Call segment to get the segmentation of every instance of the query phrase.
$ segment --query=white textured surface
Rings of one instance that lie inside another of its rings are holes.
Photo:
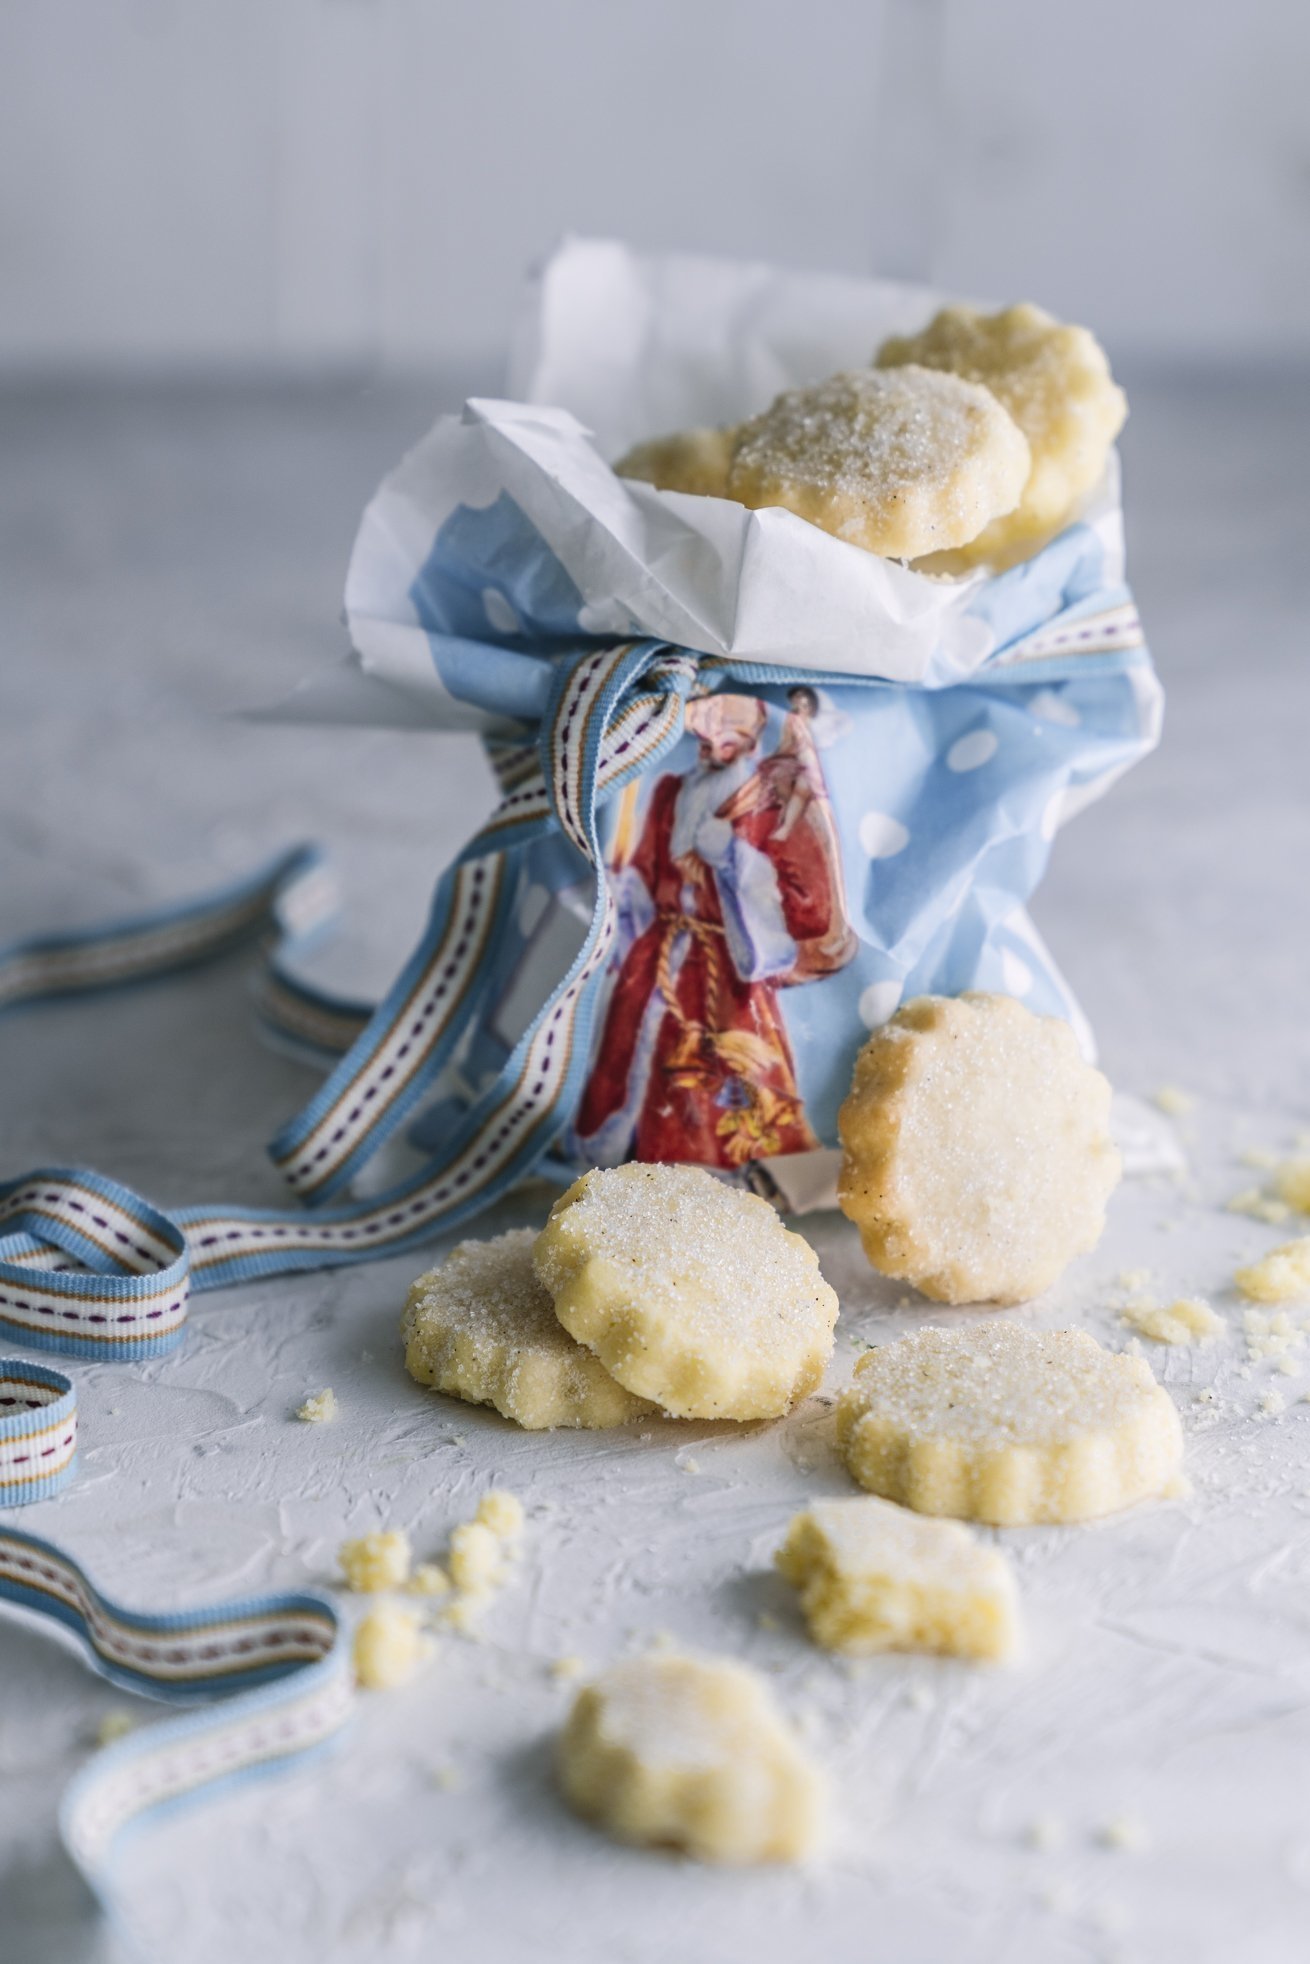
[[[337,1756],[180,1817],[129,1846],[122,1871],[158,1955],[173,1964],[446,1958],[501,1964],[565,1953],[578,1964],[774,1964],[820,1941],[834,1956],[1052,1964],[1113,1957],[1280,1963],[1303,1957],[1310,1906],[1310,1644],[1310,1377],[1245,1366],[1241,1341],[1148,1353],[1183,1412],[1193,1496],[1089,1527],[1009,1533],[1030,1641],[1024,1663],[992,1674],[933,1660],[877,1659],[852,1670],[810,1648],[770,1557],[798,1503],[850,1490],[831,1455],[823,1402],[767,1428],[659,1425],[615,1435],[530,1436],[417,1389],[402,1375],[396,1323],[416,1260],[200,1298],[182,1354],[146,1368],[76,1366],[86,1446],[74,1488],[17,1518],[84,1557],[107,1589],[155,1608],[262,1586],[327,1585],[343,1534],[404,1524],[425,1557],[493,1482],[519,1491],[530,1513],[523,1565],[474,1645],[451,1638],[412,1689],[367,1701]],[[459,740],[244,727],[212,712],[281,689],[335,640],[332,625],[352,522],[374,478],[433,406],[415,396],[141,396],[0,401],[5,709],[0,735],[6,931],[77,920],[193,889],[298,833],[325,838],[343,865],[352,929],[329,959],[336,979],[378,987],[406,945],[436,866],[489,800],[486,779]],[[1108,1238],[1029,1316],[1126,1342],[1111,1305],[1119,1270],[1151,1267],[1162,1299],[1196,1291],[1233,1316],[1225,1284],[1235,1262],[1281,1235],[1212,1204],[1260,1176],[1235,1163],[1242,1143],[1282,1145],[1310,1121],[1304,748],[1310,701],[1295,552],[1306,534],[1305,439],[1281,383],[1137,387],[1126,454],[1136,589],[1172,698],[1165,750],[1063,836],[1036,914],[1096,1021],[1111,1078],[1141,1092],[1172,1080],[1200,1096],[1188,1132],[1197,1188],[1132,1183],[1114,1200]],[[829,1861],[812,1874],[721,1875],[610,1847],[564,1813],[551,1783],[547,1740],[570,1695],[547,1668],[563,1652],[601,1661],[662,1630],[764,1668],[831,1771],[846,1827]],[[236,963],[132,995],[9,1018],[0,1028],[0,1167],[81,1159],[167,1200],[273,1198],[262,1143],[311,1088],[310,1073],[257,1044]],[[99,1943],[53,1840],[55,1802],[107,1707],[125,1704],[34,1625],[0,1618],[0,1893],[5,1964],[82,1964]],[[851,1229],[832,1218],[807,1223],[844,1308],[831,1387],[845,1382],[856,1347],[951,1312],[907,1310],[863,1268]],[[335,1425],[303,1426],[290,1416],[306,1392],[327,1383],[343,1405]],[[1123,1816],[1144,1828],[1141,1852],[1102,1847],[1099,1831]],[[1043,1818],[1063,1827],[1059,1847],[1034,1850],[1027,1834]],[[1283,1417],[1258,1415],[1267,1384],[1288,1398]]]

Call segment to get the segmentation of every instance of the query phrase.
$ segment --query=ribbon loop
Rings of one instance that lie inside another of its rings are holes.
[[[58,1168],[42,1170],[0,1188],[0,1333],[37,1347],[97,1358],[142,1358],[164,1354],[180,1340],[186,1312],[190,1261],[182,1225],[122,1186],[90,1171]]]
[[[54,1369],[16,1359],[0,1359],[0,1506],[16,1506],[51,1497],[65,1486],[75,1470],[77,1435],[76,1391],[72,1381]]]
[[[109,1902],[109,1865],[113,1841],[130,1822],[198,1789],[274,1767],[328,1740],[346,1720],[353,1704],[353,1684],[333,1605],[317,1595],[293,1593],[246,1598],[195,1611],[153,1614],[128,1610],[101,1592],[78,1563],[52,1544],[8,1526],[0,1526],[0,1600],[58,1622],[81,1640],[93,1670],[129,1691],[174,1704],[206,1702],[209,1708],[131,1734],[96,1754],[69,1786],[61,1807],[60,1826],[69,1854],[97,1895]],[[21,1365],[27,1378],[55,1379],[59,1374]]]

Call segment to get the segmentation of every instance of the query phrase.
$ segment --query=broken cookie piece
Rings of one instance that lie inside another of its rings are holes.
[[[997,1661],[1013,1654],[1018,1638],[1018,1604],[1013,1578],[1005,1557],[953,1522],[927,1519],[878,1498],[822,1500],[794,1518],[775,1562],[782,1575],[796,1586],[812,1638],[825,1648],[860,1657],[886,1651],[920,1651]]]

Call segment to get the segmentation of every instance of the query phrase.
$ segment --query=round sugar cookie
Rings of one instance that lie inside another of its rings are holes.
[[[556,1204],[535,1248],[536,1272],[554,1299],[555,1313],[569,1334],[588,1347],[620,1385],[678,1417],[750,1420],[779,1416],[818,1385],[831,1351],[839,1301],[819,1272],[817,1257],[802,1236],[786,1230],[769,1202],[726,1184],[698,1166],[633,1163],[584,1175]]]
[[[1110,448],[1127,415],[1126,397],[1113,380],[1105,353],[1087,328],[1060,322],[1034,304],[1022,303],[990,315],[964,305],[945,308],[918,335],[888,339],[877,352],[878,367],[891,370],[905,364],[951,373],[989,388],[1025,435],[1031,450],[1031,469],[1017,504],[943,562],[928,565],[927,571],[961,572],[976,564],[1009,565],[1065,526],[1102,475]]]
[[[1112,1512],[1162,1492],[1182,1464],[1182,1433],[1175,1407],[1141,1356],[1109,1353],[1083,1330],[1036,1331],[1006,1321],[948,1329],[930,1327],[866,1353],[837,1408],[837,1446],[855,1480],[872,1492],[921,1512],[1006,1526],[1083,1520]]]
[[[785,392],[765,413],[742,427],[728,473],[727,494],[752,508],[783,506],[840,538],[883,556],[909,558],[964,544],[1018,502],[1031,466],[1027,442],[1010,416],[986,388],[924,367],[840,373],[818,384]]]
[[[1009,996],[974,993],[955,998],[924,996],[905,1005],[864,1043],[838,1123],[844,1154],[838,1189],[840,1207],[858,1227],[869,1262],[884,1275],[910,1282],[937,1301],[1018,1303],[1050,1287],[1073,1258],[1095,1246],[1104,1226],[1106,1204],[1122,1168],[1109,1131],[1110,1086],[1083,1058],[1066,1022],[1037,1016]]]
[[[576,1811],[624,1842],[674,1847],[705,1861],[735,1864],[796,1861],[808,1853],[817,1838],[822,1804],[821,1780],[775,1707],[766,1686],[752,1671],[733,1663],[658,1654],[620,1662],[578,1693],[558,1743],[558,1769],[564,1794]]]
[[[662,490],[725,498],[728,470],[738,433],[736,426],[697,428],[649,440],[632,447],[613,467],[617,476],[647,482]]]
[[[406,1369],[419,1382],[471,1403],[488,1404],[525,1429],[616,1427],[652,1412],[652,1407],[614,1381],[589,1350],[572,1340],[556,1318],[550,1297],[535,1276],[532,1257],[536,1234],[524,1228],[487,1240],[460,1243],[441,1266],[419,1277],[410,1290],[402,1322]]]

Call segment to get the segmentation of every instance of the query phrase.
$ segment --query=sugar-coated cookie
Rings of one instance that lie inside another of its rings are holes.
[[[794,1518],[775,1560],[780,1573],[796,1586],[811,1635],[823,1647],[855,1656],[888,1651],[919,1651],[998,1661],[1013,1654],[1019,1632],[1017,1596],[1010,1566],[1001,1553],[978,1542],[967,1530],[952,1522],[932,1520],[879,1498],[822,1499]]]
[[[735,1663],[659,1654],[623,1661],[579,1692],[561,1736],[558,1751],[559,1776],[566,1798],[578,1812],[624,1842],[675,1847],[705,1861],[735,1864],[796,1861],[811,1851],[819,1830],[822,1799],[821,1780],[776,1708],[767,1688],[754,1673]]]
[[[735,426],[697,428],[660,437],[635,445],[613,466],[617,476],[647,482],[661,490],[719,497],[725,497],[728,471],[738,432]]]
[[[599,1429],[620,1426],[653,1410],[645,1401],[618,1385],[590,1351],[573,1340],[556,1318],[550,1296],[537,1279],[533,1267],[534,1230],[522,1228],[489,1240],[459,1243],[442,1265],[419,1277],[410,1290],[402,1324],[406,1368],[417,1381],[471,1403],[486,1403],[527,1430],[560,1427]]]
[[[742,427],[728,472],[727,494],[752,508],[783,506],[840,538],[883,556],[911,558],[964,544],[1017,504],[1031,468],[1028,444],[1014,420],[987,389],[923,366],[841,373],[821,383],[783,393],[765,413]]]
[[[1010,996],[975,993],[956,998],[920,997],[905,1005],[863,1045],[838,1123],[845,1156],[839,1181],[839,1205],[858,1227],[872,1266],[942,1302],[1021,1302],[1049,1287],[1074,1257],[1094,1247],[1104,1226],[1105,1206],[1122,1170],[1109,1130],[1110,1086],[1084,1059],[1066,1022],[1035,1015]]]
[[[1084,1520],[1160,1494],[1177,1475],[1182,1459],[1182,1432],[1174,1405],[1141,1356],[1108,1352],[1083,1330],[1037,1331],[1009,1322],[991,1321],[962,1328],[929,1328],[866,1353],[837,1408],[837,1445],[853,1477],[869,1491],[926,1514],[947,1515],[1005,1526]]]
[[[1127,415],[1126,397],[1113,380],[1105,353],[1087,328],[1059,322],[1040,308],[1025,302],[990,315],[965,305],[947,306],[918,334],[888,339],[877,352],[877,365],[890,371],[905,363],[947,372],[988,387],[1005,407],[1028,441],[1032,465],[1018,502],[945,560],[924,570],[958,573],[983,562],[998,567],[1012,563],[1069,523],[1081,501],[1100,479],[1108,453]]]
[[[674,1416],[747,1420],[778,1416],[817,1386],[832,1350],[838,1300],[819,1272],[817,1257],[803,1237],[787,1230],[770,1204],[694,1166],[632,1163],[584,1175],[556,1204],[536,1246],[536,1271],[553,1298],[556,1315],[570,1335],[589,1348],[616,1381]]]

